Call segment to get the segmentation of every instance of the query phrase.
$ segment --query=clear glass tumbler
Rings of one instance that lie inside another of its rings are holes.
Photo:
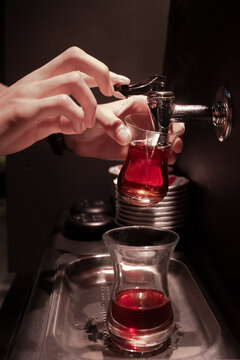
[[[131,352],[144,353],[155,351],[163,345],[170,336],[174,326],[174,319],[172,305],[169,293],[167,276],[168,272],[168,267],[171,255],[179,239],[178,234],[172,231],[155,228],[148,226],[127,226],[110,230],[103,235],[103,240],[112,258],[114,270],[114,280],[113,287],[108,309],[107,322],[109,333],[113,341],[118,347]]]
[[[167,193],[168,189],[168,161],[171,145],[177,137],[183,133],[184,126],[177,124],[177,130],[174,129],[174,124],[170,125],[168,137],[168,145],[164,146],[159,145],[160,133],[150,130],[151,126],[151,120],[148,120],[151,115],[143,114],[133,114],[126,117],[125,120],[126,125],[131,133],[132,139],[128,149],[128,153],[122,168],[118,177],[118,191],[124,199],[133,205],[142,206],[150,206],[157,203],[163,199]]]

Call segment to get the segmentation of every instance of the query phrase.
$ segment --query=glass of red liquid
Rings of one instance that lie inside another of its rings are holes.
[[[183,126],[177,126],[177,129],[174,129],[174,124],[170,124],[168,139],[168,144],[164,146],[159,145],[160,133],[151,130],[152,124],[150,114],[132,114],[125,117],[125,123],[132,135],[132,140],[128,149],[128,153],[122,168],[118,177],[118,191],[124,199],[133,205],[142,206],[150,206],[157,203],[163,199],[167,193],[168,189],[168,161],[171,145],[175,140],[179,136],[183,133]]]
[[[171,335],[174,325],[174,318],[172,305],[168,287],[167,275],[170,258],[179,238],[178,234],[172,231],[148,226],[127,226],[110,230],[103,235],[103,240],[112,258],[114,270],[114,281],[108,309],[107,322],[108,330],[113,342],[120,348],[131,352],[142,353],[149,353],[155,351],[161,347]]]

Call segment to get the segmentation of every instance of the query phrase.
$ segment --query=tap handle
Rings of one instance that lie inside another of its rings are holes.
[[[114,89],[122,94],[127,97],[131,95],[135,95],[146,94],[150,93],[153,91],[159,91],[163,90],[166,84],[166,77],[161,75],[151,75],[149,78],[143,81],[133,84],[128,85],[124,84],[118,84],[114,85]]]

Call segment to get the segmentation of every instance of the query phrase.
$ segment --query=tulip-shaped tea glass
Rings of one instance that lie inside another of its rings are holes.
[[[150,130],[151,126],[151,120],[148,121],[150,115],[144,114],[133,114],[125,117],[125,123],[132,136],[132,140],[129,146],[128,153],[122,168],[118,177],[118,191],[124,199],[133,205],[142,206],[150,206],[157,203],[163,199],[167,193],[168,189],[168,161],[171,145],[176,139],[184,133],[184,124],[170,124],[168,138],[168,145],[162,147],[159,143],[160,133]]]
[[[119,347],[128,351],[140,353],[152,352],[160,348],[170,336],[174,326],[174,319],[172,305],[169,293],[167,276],[170,257],[179,239],[178,234],[172,231],[148,226],[127,226],[110,230],[103,235],[104,242],[112,258],[114,271],[114,281],[108,309],[107,322],[109,333],[114,343]]]

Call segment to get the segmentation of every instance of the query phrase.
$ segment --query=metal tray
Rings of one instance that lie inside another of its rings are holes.
[[[47,325],[38,359],[45,360],[76,360],[126,359],[131,356],[114,348],[109,338],[105,324],[107,307],[113,279],[113,272],[111,260],[108,254],[103,254],[77,258],[73,261],[68,261],[74,257],[64,253],[59,259],[58,270],[50,302]],[[140,356],[142,360],[146,358],[157,359],[213,359],[214,345],[219,341],[220,329],[218,324],[187,267],[181,261],[171,258],[168,278],[171,297],[173,304],[176,325],[173,333],[165,348],[159,353],[149,356]]]

